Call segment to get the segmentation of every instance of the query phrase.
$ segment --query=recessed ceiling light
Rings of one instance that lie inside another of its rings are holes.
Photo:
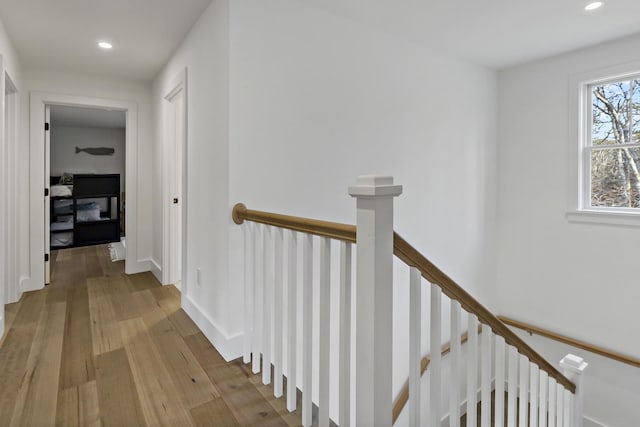
[[[586,11],[590,11],[595,10],[599,8],[603,5],[603,2],[597,1],[593,2],[592,2],[586,5],[585,8]]]
[[[114,46],[110,43],[108,42],[102,41],[98,43],[98,46],[103,49],[112,49],[113,47]]]

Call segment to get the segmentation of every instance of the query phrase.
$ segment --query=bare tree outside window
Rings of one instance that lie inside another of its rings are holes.
[[[640,80],[627,80],[617,82],[591,86],[591,105],[592,115],[591,140],[587,147],[590,151],[591,163],[591,207],[602,207],[640,208]]]

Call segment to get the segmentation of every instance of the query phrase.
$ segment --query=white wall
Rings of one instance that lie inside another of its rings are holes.
[[[125,128],[107,128],[64,126],[57,125],[52,121],[50,135],[51,141],[50,160],[51,176],[60,176],[64,173],[120,174],[120,185],[121,191],[125,191]],[[83,148],[92,147],[105,147],[114,148],[114,155],[100,156],[91,155],[84,152],[76,153],[75,147]]]
[[[228,236],[230,212],[228,194],[229,183],[228,158],[229,58],[229,31],[228,0],[215,0],[203,14],[153,83],[153,97],[156,134],[163,135],[164,98],[172,88],[171,83],[178,74],[187,68],[187,166],[185,170],[188,188],[184,198],[188,211],[185,219],[187,224],[186,243],[183,247],[187,255],[187,264],[183,271],[183,306],[195,318],[193,307],[202,317],[196,319],[201,328],[225,356],[231,356],[233,352],[227,352],[223,345],[228,341],[227,309],[229,310],[229,289],[234,286],[228,282]],[[155,165],[153,194],[154,202],[154,235],[162,237],[162,196],[164,139],[159,138],[155,148],[154,161]],[[163,240],[159,238],[154,241],[153,258],[156,263],[163,267],[162,250]],[[201,268],[201,285],[196,284],[194,271]]]
[[[639,60],[640,35],[501,71],[499,78],[499,170],[498,225],[498,286],[499,309],[502,314],[637,357],[640,353],[636,315],[640,292],[637,269],[640,228],[570,223],[565,216],[571,189],[567,172],[575,143],[570,139],[572,118],[570,114],[569,83],[572,76],[588,71]]]
[[[131,268],[136,271],[149,270],[153,237],[152,232],[153,226],[152,207],[153,203],[152,188],[153,129],[151,99],[151,87],[149,83],[96,75],[76,74],[51,70],[29,69],[24,71],[20,119],[22,140],[21,147],[21,191],[25,194],[29,194],[29,92],[38,92],[126,101],[134,102],[137,107],[137,191],[138,195],[137,206],[137,248],[135,252],[136,265]],[[28,277],[30,269],[29,262],[29,248],[26,244],[21,251],[21,269],[23,276]],[[41,237],[29,235],[28,221],[25,228],[20,235],[29,237],[28,242]],[[23,209],[23,218],[29,218],[28,196]]]

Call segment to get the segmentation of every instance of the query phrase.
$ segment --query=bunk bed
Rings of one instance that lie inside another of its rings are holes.
[[[71,176],[66,175],[62,177],[51,177],[51,200],[50,207],[51,221],[50,225],[51,249],[56,249],[85,246],[115,242],[120,240],[121,203],[120,194],[120,174],[75,174]]]

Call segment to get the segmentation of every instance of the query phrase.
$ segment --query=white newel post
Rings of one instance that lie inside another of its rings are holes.
[[[588,365],[583,358],[572,354],[568,354],[559,362],[562,369],[562,373],[576,385],[576,391],[574,395],[573,414],[573,427],[582,427],[583,423],[583,408],[584,392],[583,388],[584,376],[584,372]]]
[[[393,246],[393,198],[401,194],[403,186],[393,185],[393,178],[386,176],[359,176],[355,186],[349,188],[349,194],[357,199],[357,229],[356,288],[356,361],[356,407],[355,413],[357,426],[387,427],[392,425],[392,316]]]

